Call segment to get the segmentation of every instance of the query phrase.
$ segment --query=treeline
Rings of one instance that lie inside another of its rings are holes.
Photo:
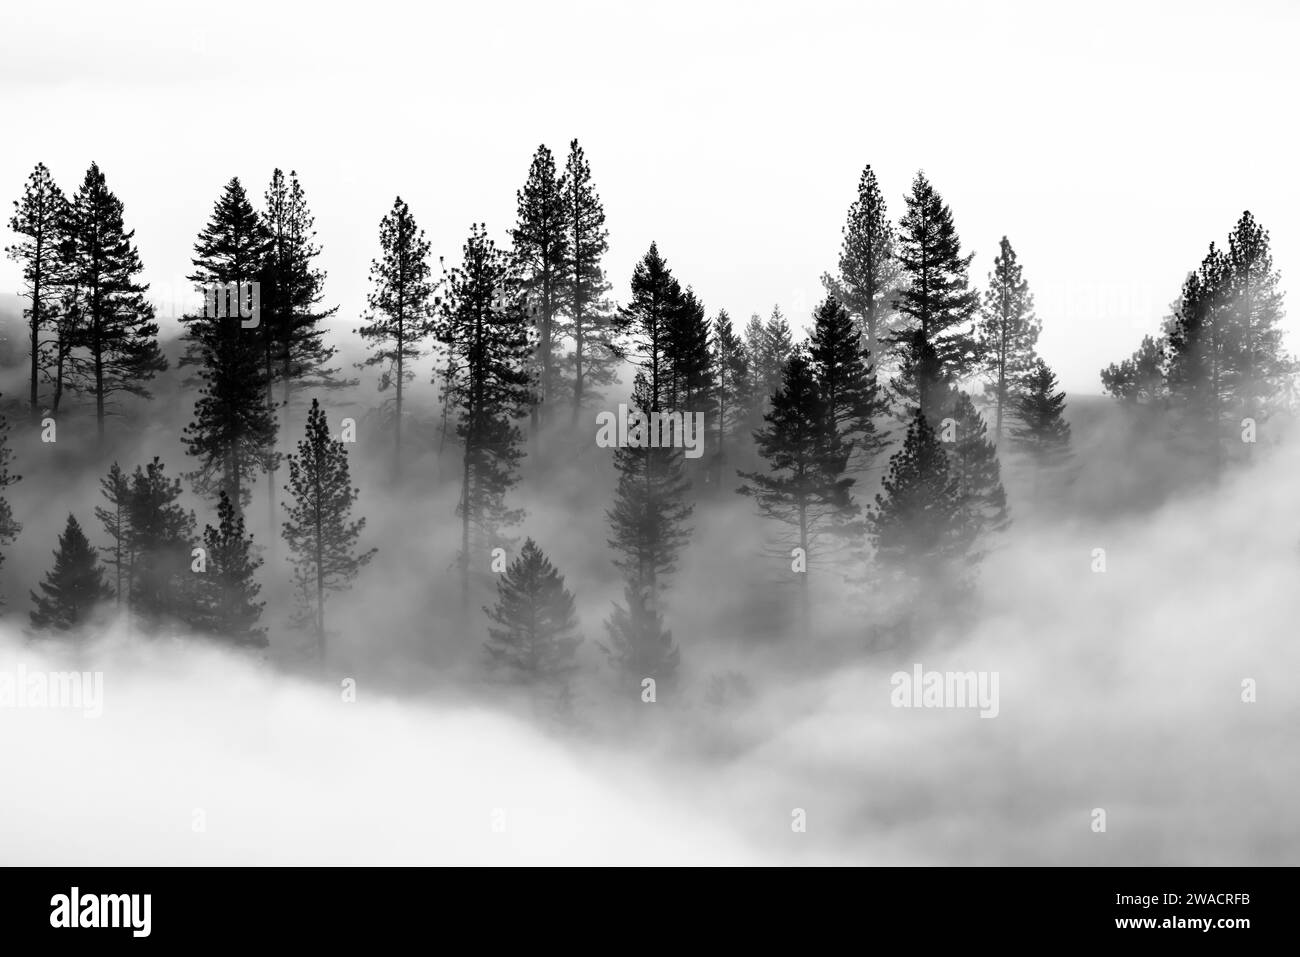
[[[809,579],[820,574],[869,586],[873,640],[906,640],[963,603],[981,559],[1010,520],[1001,460],[1010,454],[1033,476],[1032,495],[1050,503],[1072,473],[1065,396],[1036,346],[1041,327],[1021,262],[1004,236],[983,288],[975,286],[952,211],[923,173],[914,178],[896,222],[868,165],[848,211],[838,260],[801,341],[778,308],[737,328],[725,308],[710,312],[653,241],[636,265],[620,305],[603,267],[609,241],[604,212],[584,150],[573,140],[562,169],[547,146],[537,149],[520,190],[508,245],[498,247],[483,224],[472,225],[455,267],[435,273],[430,243],[400,196],[380,221],[366,307],[354,332],[370,350],[360,368],[377,370],[383,438],[391,444],[391,479],[403,480],[417,367],[432,365],[428,393],[440,406],[436,443],[459,448],[459,614],[466,613],[489,556],[512,550],[525,514],[511,502],[526,452],[540,475],[566,466],[551,450],[595,440],[590,414],[620,381],[630,385],[629,409],[648,420],[704,421],[703,455],[687,458],[680,433],[665,442],[628,441],[612,451],[617,480],[606,514],[608,542],[624,585],[598,643],[627,683],[672,683],[681,660],[668,601],[697,508],[720,507],[734,492],[751,499],[785,578],[799,586],[799,632],[813,630]],[[109,596],[149,628],[166,617],[242,645],[266,642],[255,575],[262,559],[243,525],[255,480],[266,475],[270,512],[279,510],[300,601],[296,615],[325,655],[325,595],[347,587],[375,552],[360,547],[365,520],[350,516],[358,493],[348,478],[347,426],[334,438],[315,397],[296,454],[287,455],[288,501],[278,502],[279,432],[295,395],[352,385],[336,366],[312,217],[298,176],[275,171],[259,210],[236,178],[225,186],[195,244],[191,280],[203,290],[259,286],[260,314],[251,326],[238,313],[185,315],[185,355],[200,390],[183,441],[194,466],[184,478],[216,511],[202,535],[177,502],[182,486],[155,461],[128,476],[114,465],[97,515],[111,543],[99,558],[72,517],[31,620],[37,629],[72,628]],[[101,433],[116,390],[147,397],[144,384],[164,368],[131,234],[97,166],[71,201],[38,165],[10,221],[26,287],[33,415],[68,389],[93,393]],[[1102,375],[1107,390],[1167,421],[1222,467],[1230,418],[1266,414],[1292,375],[1275,326],[1282,309],[1266,235],[1246,213],[1223,252],[1214,249],[1187,283],[1162,336]],[[512,562],[498,566],[485,658],[497,669],[562,700],[580,639],[571,592],[538,544],[528,538]],[[18,531],[5,506],[0,534]]]

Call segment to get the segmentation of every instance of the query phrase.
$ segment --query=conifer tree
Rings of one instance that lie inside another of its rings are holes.
[[[1033,369],[1025,378],[1014,408],[1015,418],[1020,424],[1009,429],[1013,445],[1029,457],[1038,471],[1052,470],[1064,465],[1070,456],[1070,425],[1065,419],[1065,392],[1058,390],[1057,377],[1045,361],[1038,357]]]
[[[273,470],[279,457],[275,449],[277,423],[273,410],[268,407],[264,341],[257,327],[245,327],[239,308],[225,308],[225,290],[261,282],[266,270],[271,237],[238,179],[230,179],[194,245],[193,273],[188,277],[206,297],[203,312],[183,317],[188,341],[183,364],[197,366],[200,388],[192,422],[185,429],[181,440],[199,465],[189,475],[198,493],[218,497],[223,490],[240,513],[250,501],[254,473]]]
[[[1003,530],[1009,523],[1005,491],[1001,483],[1000,466],[996,448],[987,436],[987,426],[968,393],[953,389],[948,406],[951,418],[945,421],[940,437],[949,453],[949,474],[956,480],[963,520],[969,527],[971,543],[976,546],[990,534]]]
[[[1013,407],[1018,396],[1018,386],[1033,367],[1036,356],[1035,349],[1041,326],[1034,313],[1033,297],[1015,252],[1008,239],[1004,236],[989,279],[989,287],[984,294],[981,318],[977,326],[980,366],[989,380],[985,387],[994,407],[994,444],[999,445],[1004,432],[1004,419]]]
[[[359,572],[372,559],[377,549],[358,551],[358,541],[366,523],[365,518],[352,519],[352,511],[360,491],[351,485],[346,444],[331,437],[324,412],[315,398],[308,413],[304,438],[297,443],[297,453],[288,456],[289,482],[285,487],[290,499],[282,503],[288,515],[282,526],[282,535],[287,543],[299,605],[294,621],[311,629],[319,659],[324,661],[326,650],[325,600],[329,593],[347,590]]]
[[[1247,210],[1242,214],[1229,237],[1224,285],[1232,329],[1228,376],[1234,396],[1246,417],[1259,419],[1283,392],[1295,369],[1295,362],[1282,347],[1282,331],[1278,325],[1284,314],[1280,277],[1274,266],[1268,233]]]
[[[671,313],[665,345],[667,363],[671,382],[668,409],[685,412],[708,411],[714,371],[709,346],[709,326],[703,306],[691,289],[687,287]]]
[[[897,252],[903,286],[895,303],[901,319],[889,341],[901,352],[902,369],[893,382],[893,389],[910,408],[919,409],[928,419],[937,420],[950,385],[968,373],[975,357],[972,319],[978,302],[978,293],[968,287],[968,270],[973,254],[963,256],[950,209],[922,173],[917,173],[907,200],[907,209],[901,223]]]
[[[929,594],[933,605],[960,596],[968,586],[974,529],[966,519],[958,478],[950,472],[950,457],[919,410],[909,423],[905,442],[890,458],[890,467],[867,520],[868,535],[882,580],[882,594],[896,600],[908,619],[913,619]]]
[[[684,475],[683,450],[679,447],[653,447],[648,443],[633,443],[629,436],[629,443],[614,450],[614,461],[618,476],[614,504],[607,512],[611,536],[608,543],[618,555],[614,562],[637,592],[654,607],[666,589],[682,549],[690,537],[691,529],[687,524],[694,508],[687,500],[690,484]],[[647,373],[643,369],[636,377],[630,407],[648,417],[654,411],[652,389]]]
[[[101,549],[105,564],[112,570],[114,584],[113,589],[117,607],[130,604],[130,586],[134,570],[130,516],[132,480],[120,467],[118,463],[114,461],[107,476],[100,479],[101,495],[108,502],[108,506],[95,506],[94,513],[111,541],[110,545]]]
[[[371,352],[363,366],[381,365],[380,390],[394,389],[394,477],[400,477],[404,385],[414,378],[413,363],[425,354],[424,344],[431,332],[436,299],[429,261],[429,244],[404,201],[398,196],[391,211],[380,222],[381,259],[372,261],[370,273],[371,291],[368,297],[368,311],[357,333],[370,344]]]
[[[565,169],[559,185],[565,222],[563,263],[565,268],[559,291],[565,314],[561,331],[573,344],[565,363],[572,373],[569,385],[573,423],[577,424],[582,406],[599,395],[601,388],[616,381],[617,368],[623,357],[618,323],[605,298],[609,288],[601,263],[609,245],[603,205],[591,180],[590,165],[576,139],[571,141]]]
[[[267,647],[266,629],[257,625],[265,603],[256,600],[261,587],[253,578],[263,560],[255,554],[251,535],[245,536],[245,524],[225,491],[220,494],[217,510],[218,526],[206,525],[203,535],[206,568],[201,577],[193,622],[202,630],[236,646],[251,647]]]
[[[833,296],[829,296],[814,313],[814,326],[808,345],[808,358],[819,396],[829,421],[828,426],[846,447],[856,468],[861,469],[883,449],[888,434],[877,427],[876,421],[888,411],[888,404],[878,384],[871,354],[864,348],[848,313]]]
[[[146,466],[136,468],[132,476],[126,519],[129,535],[126,551],[133,557],[129,605],[146,627],[156,627],[169,620],[186,620],[192,611],[195,592],[191,553],[195,542],[195,515],[180,504],[182,489],[180,480],[167,477],[164,463],[157,456]]]
[[[547,146],[541,144],[534,155],[525,185],[517,194],[517,224],[512,233],[514,252],[521,274],[521,288],[529,303],[535,322],[537,394],[533,410],[533,429],[538,429],[559,394],[560,327],[559,313],[566,274],[568,228],[564,199],[553,155]]]
[[[264,338],[273,347],[275,364],[267,378],[282,383],[282,404],[288,405],[293,387],[342,388],[356,383],[339,376],[340,369],[331,366],[339,350],[326,341],[327,323],[338,313],[338,306],[322,307],[326,274],[316,263],[322,251],[315,239],[315,221],[296,171],[290,171],[287,181],[282,171],[275,169],[266,193],[263,217],[269,236],[263,293]]]
[[[143,268],[133,238],[135,234],[124,227],[122,202],[108,189],[104,175],[93,162],[71,204],[68,227],[65,282],[76,289],[76,322],[71,328],[70,347],[84,348],[89,356],[75,368],[79,375],[75,385],[95,396],[97,429],[101,441],[113,398],[118,392],[149,398],[147,383],[167,365],[157,343],[158,330],[153,307],[145,297],[148,287],[135,279]]]
[[[98,605],[111,597],[112,592],[106,582],[94,548],[87,539],[74,516],[70,513],[64,531],[59,537],[54,566],[39,585],[42,594],[28,592],[35,607],[30,613],[31,626],[42,631],[68,631],[86,622]]]
[[[13,459],[13,451],[9,444],[9,427],[6,418],[0,414],[0,548],[11,543],[22,530],[22,526],[14,517],[10,504],[3,491],[20,480],[22,476],[11,473],[10,469]],[[0,566],[2,566],[5,558],[4,552],[0,550]]]
[[[647,405],[647,413],[673,409],[677,396],[673,375],[671,339],[683,305],[683,292],[665,259],[660,255],[656,243],[652,242],[647,252],[636,265],[631,281],[631,297],[622,311],[622,326],[626,334],[629,358],[645,377],[646,387],[643,399]]]
[[[631,692],[639,691],[645,678],[654,679],[658,690],[671,688],[675,683],[680,662],[680,650],[670,629],[666,628],[663,616],[649,589],[630,582],[625,585],[623,605],[615,604],[610,617],[605,623],[609,643],[597,644],[615,666],[621,684]]]
[[[1164,365],[1163,371],[1177,437],[1184,444],[1190,444],[1193,454],[1208,467],[1212,476],[1217,476],[1223,465],[1224,416],[1233,405],[1230,352],[1233,331],[1228,308],[1227,281],[1228,259],[1215,245],[1211,244],[1209,251],[1198,269],[1185,279],[1180,298],[1166,324]]]
[[[40,407],[38,390],[45,363],[45,345],[43,337],[47,329],[56,328],[60,310],[60,295],[63,285],[61,249],[69,215],[68,201],[43,163],[38,163],[28,179],[23,195],[13,203],[15,210],[8,227],[21,238],[18,243],[5,249],[8,257],[18,264],[24,285],[23,296],[29,301],[24,313],[29,346],[29,405],[33,418],[39,417]]]
[[[532,539],[527,538],[520,554],[508,567],[497,583],[497,604],[483,610],[497,627],[490,627],[486,648],[490,665],[513,681],[533,685],[548,685],[558,694],[576,668],[576,649],[582,640],[577,634],[578,622],[573,594],[565,587],[564,579]]]
[[[846,476],[850,447],[836,430],[833,411],[823,396],[809,358],[798,351],[787,362],[782,386],[772,398],[772,407],[764,418],[766,427],[754,435],[759,452],[767,464],[767,472],[739,473],[746,482],[737,492],[754,498],[760,515],[788,527],[775,551],[780,557],[789,558],[793,546],[799,548],[806,567],[799,580],[805,629],[810,611],[807,583],[810,567],[828,563],[861,531],[860,510],[852,495],[853,478]]]
[[[519,523],[523,512],[506,506],[506,494],[518,481],[518,465],[524,454],[518,421],[533,403],[533,382],[528,368],[533,347],[529,320],[523,307],[516,264],[487,236],[484,225],[475,224],[463,247],[462,265],[449,274],[438,335],[446,350],[448,364],[444,386],[446,401],[457,410],[456,433],[462,444],[462,487],[457,513],[461,520],[461,546],[458,558],[464,607],[469,603],[471,552],[477,545],[485,549],[497,545],[501,528]]]
[[[725,310],[719,310],[713,324],[712,351],[712,365],[716,373],[714,389],[716,432],[712,474],[715,482],[722,482],[731,444],[741,432],[748,418],[752,395],[748,357],[743,343],[734,331],[730,317]]]
[[[1119,363],[1113,363],[1100,373],[1104,391],[1130,404],[1159,410],[1168,399],[1168,385],[1165,374],[1166,358],[1166,341],[1149,335],[1144,337],[1141,344],[1131,357]]]
[[[849,209],[843,233],[838,276],[824,275],[822,280],[828,294],[840,302],[857,322],[862,344],[878,364],[882,353],[881,346],[891,332],[891,314],[899,277],[899,268],[895,256],[895,231],[888,217],[885,202],[872,167],[867,164],[861,175],[856,199]]]

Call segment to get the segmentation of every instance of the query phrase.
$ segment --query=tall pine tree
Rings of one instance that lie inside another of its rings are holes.
[[[489,627],[489,638],[485,645],[490,665],[512,681],[529,685],[558,695],[576,669],[576,649],[582,640],[577,633],[578,623],[573,595],[565,586],[564,578],[532,539],[527,538],[519,555],[498,580],[496,605],[483,609],[495,627]]]
[[[972,319],[978,303],[978,293],[968,287],[968,270],[973,254],[963,256],[950,209],[922,172],[917,174],[907,199],[907,209],[901,223],[897,252],[903,286],[895,303],[900,316],[899,326],[889,339],[899,350],[902,368],[893,383],[894,390],[911,409],[919,409],[928,419],[938,420],[950,386],[969,371],[976,355]]]
[[[849,209],[843,235],[837,277],[826,273],[822,280],[828,294],[844,305],[856,321],[862,344],[879,364],[882,343],[890,333],[893,304],[899,278],[899,268],[895,256],[896,234],[887,214],[886,205],[873,169],[868,164],[861,173],[857,197]]]
[[[324,411],[314,398],[307,417],[305,436],[298,442],[296,454],[288,455],[289,481],[285,487],[290,499],[282,503],[288,515],[282,526],[282,536],[287,544],[299,603],[294,622],[311,630],[319,660],[324,661],[326,653],[326,628],[325,605],[328,593],[346,590],[365,565],[372,559],[377,549],[358,551],[358,541],[366,523],[364,518],[352,519],[352,511],[360,491],[351,485],[346,445],[330,435]]]
[[[1004,431],[1004,420],[1015,404],[1020,383],[1033,367],[1036,358],[1035,347],[1041,327],[1035,315],[1032,295],[1015,252],[1008,239],[1004,235],[984,295],[981,316],[977,329],[979,363],[988,379],[985,389],[994,407],[994,445],[1000,445]]]
[[[34,606],[30,614],[31,625],[40,631],[70,631],[87,622],[97,606],[112,596],[112,591],[104,580],[104,570],[100,565],[94,548],[87,539],[75,517],[70,513],[64,531],[59,537],[54,566],[39,585],[42,594],[29,593]]]
[[[192,620],[202,630],[226,642],[243,647],[263,647],[267,646],[266,629],[257,625],[265,603],[256,600],[261,587],[253,578],[263,560],[255,554],[251,535],[245,536],[244,519],[237,513],[229,496],[222,492],[217,507],[218,526],[206,525],[203,536],[206,566],[199,583],[197,606]]]
[[[395,479],[401,475],[403,401],[404,385],[414,377],[412,364],[425,354],[424,343],[431,333],[435,303],[435,284],[431,279],[429,244],[404,201],[398,196],[391,211],[380,222],[381,258],[372,262],[370,273],[371,289],[364,323],[356,332],[370,345],[371,354],[362,364],[381,367],[379,391],[394,390],[394,451],[393,472]]]
[[[814,326],[808,345],[810,366],[828,422],[828,427],[846,447],[855,468],[862,469],[884,448],[888,433],[878,428],[877,421],[888,411],[888,404],[878,384],[871,354],[862,344],[848,313],[834,297],[830,296],[814,311]]]

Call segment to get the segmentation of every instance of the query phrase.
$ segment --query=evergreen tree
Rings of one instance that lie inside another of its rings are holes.
[[[564,579],[532,539],[528,537],[519,556],[509,566],[497,584],[498,600],[493,608],[483,608],[490,620],[499,627],[489,628],[489,639],[485,645],[490,665],[517,683],[551,685],[558,694],[576,668],[576,650],[582,639],[576,635],[578,623],[573,594],[565,588]]]
[[[684,475],[683,450],[679,447],[651,447],[649,440],[634,443],[630,434],[628,444],[614,449],[614,461],[618,476],[614,504],[607,512],[611,536],[608,543],[618,555],[614,562],[634,589],[654,607],[667,587],[681,551],[690,537],[691,529],[687,524],[694,508],[687,500],[690,484]],[[630,409],[648,417],[654,410],[651,384],[643,369],[636,377]]]
[[[1009,523],[1005,492],[1000,479],[1000,466],[995,445],[987,438],[987,426],[968,393],[953,389],[949,403],[951,420],[946,420],[940,437],[949,452],[949,474],[956,480],[963,520],[969,527],[971,543],[977,544],[989,534],[1003,530]]]
[[[1180,298],[1166,324],[1164,367],[1164,383],[1168,391],[1175,429],[1181,442],[1190,444],[1195,455],[1209,467],[1211,475],[1217,476],[1223,464],[1224,415],[1233,403],[1230,372],[1232,328],[1227,306],[1226,288],[1228,260],[1212,243],[1200,267],[1185,279]]]
[[[845,446],[857,468],[865,467],[884,447],[888,433],[877,429],[876,420],[887,412],[888,404],[878,385],[870,352],[863,347],[848,313],[833,296],[829,296],[814,313],[814,326],[808,346],[810,367],[828,422],[828,426]]]
[[[688,413],[709,411],[714,371],[709,346],[709,326],[703,305],[689,287],[683,293],[671,313],[665,345],[666,358],[671,381],[669,409]]]
[[[424,343],[432,330],[435,285],[431,278],[428,243],[405,202],[398,196],[392,209],[380,222],[381,259],[372,261],[370,276],[372,288],[368,298],[369,311],[357,333],[370,344],[371,354],[364,362],[365,366],[381,365],[380,391],[384,392],[391,386],[394,390],[394,477],[401,477],[401,434],[404,386],[415,375],[410,365],[425,354]]]
[[[282,525],[282,535],[288,545],[294,581],[300,603],[294,623],[311,627],[318,656],[323,662],[326,650],[325,600],[328,593],[347,589],[360,571],[370,561],[377,550],[357,551],[357,543],[366,523],[364,518],[352,520],[351,513],[360,491],[351,485],[346,446],[342,441],[331,438],[323,410],[314,398],[307,419],[305,437],[297,443],[297,454],[288,456],[289,482],[284,488],[291,498],[282,504],[288,516]]]
[[[900,398],[929,418],[937,420],[949,386],[967,374],[976,355],[972,320],[978,301],[978,293],[968,287],[968,270],[973,254],[963,256],[950,209],[923,174],[918,172],[907,200],[907,210],[902,220],[898,246],[898,258],[904,285],[895,303],[900,315],[899,329],[888,340],[901,351],[902,368],[892,385]]]
[[[680,661],[680,651],[649,589],[630,582],[625,585],[623,606],[615,603],[611,616],[605,623],[609,643],[598,645],[616,667],[621,684],[634,693],[640,690],[644,678],[654,678],[657,690],[671,688],[675,682]]]
[[[1100,373],[1104,391],[1130,404],[1159,410],[1168,399],[1168,387],[1165,375],[1166,355],[1166,341],[1147,335],[1131,357],[1117,364],[1113,363]]]
[[[192,612],[195,588],[191,553],[195,543],[195,516],[178,502],[182,494],[181,482],[166,475],[165,466],[156,456],[147,466],[135,468],[125,520],[130,534],[125,550],[133,557],[129,605],[146,627],[157,627],[169,620],[187,620]]]
[[[890,333],[892,304],[899,280],[899,268],[895,256],[895,231],[888,217],[885,202],[874,171],[868,164],[861,174],[856,199],[849,209],[840,252],[838,277],[825,274],[822,280],[828,294],[840,302],[857,321],[862,344],[878,363],[882,344]]]
[[[676,383],[673,376],[671,338],[683,307],[683,291],[664,258],[660,255],[656,243],[652,242],[647,252],[635,267],[631,282],[631,297],[622,312],[622,324],[627,336],[629,357],[645,376],[647,412],[673,410],[677,397]]]
[[[29,177],[22,197],[13,203],[15,210],[8,227],[22,238],[17,244],[6,248],[7,256],[18,264],[28,305],[24,310],[29,344],[29,404],[33,418],[38,418],[40,410],[38,388],[44,368],[46,350],[42,337],[48,328],[55,327],[59,318],[63,263],[61,253],[63,234],[69,219],[69,203],[43,163],[38,163]]]
[[[288,179],[276,168],[265,196],[266,208],[262,216],[270,239],[263,285],[263,316],[264,338],[272,348],[276,367],[269,370],[268,379],[282,383],[282,403],[288,405],[293,387],[338,388],[355,384],[353,380],[338,377],[339,369],[330,367],[339,350],[325,341],[328,322],[338,313],[338,306],[323,308],[326,273],[315,263],[323,251],[316,242],[315,221],[296,171],[290,171]]]
[[[134,571],[134,559],[130,521],[132,479],[114,461],[107,476],[100,480],[101,493],[109,506],[95,506],[94,513],[113,544],[101,549],[105,564],[113,570],[114,592],[117,606],[129,605],[131,583]]]
[[[20,480],[22,476],[11,473],[10,469],[13,459],[13,451],[9,444],[8,423],[4,416],[0,416],[0,547],[6,546],[12,542],[22,530],[22,526],[14,517],[10,504],[4,494],[4,490]],[[5,558],[4,552],[0,550],[0,566],[2,566]]]
[[[617,368],[623,357],[618,325],[605,299],[609,288],[601,263],[609,245],[603,206],[591,180],[590,166],[576,139],[571,142],[565,170],[559,184],[564,216],[564,270],[559,292],[566,315],[561,330],[573,343],[573,350],[566,358],[566,365],[573,372],[570,384],[573,423],[577,423],[582,405],[600,396],[599,389],[616,381]]]
[[[30,613],[31,624],[38,630],[68,631],[87,621],[97,606],[113,594],[106,582],[95,552],[74,516],[69,514],[64,532],[59,536],[54,565],[39,585],[42,595],[28,592],[35,607]]]
[[[845,475],[851,447],[837,433],[833,410],[822,393],[809,357],[795,352],[786,365],[782,387],[773,397],[771,410],[764,416],[766,427],[754,435],[758,450],[769,466],[766,473],[739,473],[746,482],[737,492],[754,498],[760,514],[789,528],[777,548],[777,555],[788,557],[793,546],[799,548],[807,569],[830,560],[856,535],[861,534],[860,510],[852,496],[853,479]],[[810,611],[807,570],[800,577],[802,611],[806,630]]]
[[[1070,425],[1065,419],[1065,393],[1058,390],[1057,377],[1045,361],[1038,357],[1032,370],[1025,378],[1014,408],[1015,417],[1021,425],[1010,428],[1010,436],[1015,447],[1029,456],[1037,471],[1051,470],[1063,466],[1070,456]]]
[[[752,396],[748,357],[743,343],[733,330],[731,319],[725,310],[719,310],[713,324],[712,353],[712,365],[716,372],[714,387],[716,434],[712,473],[714,481],[720,483],[726,466],[728,449],[747,423]]]
[[[66,249],[70,257],[64,281],[76,289],[75,321],[68,346],[83,348],[89,353],[85,362],[78,365],[79,379],[74,385],[94,394],[98,435],[103,440],[105,421],[114,395],[119,392],[149,398],[147,383],[167,366],[157,344],[158,329],[152,305],[144,298],[148,286],[135,280],[143,267],[133,240],[134,232],[125,229],[122,203],[108,188],[98,165],[92,164],[71,204]]]
[[[1295,363],[1283,348],[1278,324],[1284,315],[1280,278],[1274,267],[1268,232],[1261,227],[1250,212],[1242,214],[1229,238],[1224,284],[1232,330],[1227,373],[1233,393],[1246,417],[1259,419],[1284,391],[1295,370]]]
[[[1004,430],[1004,418],[1015,405],[1019,384],[1033,367],[1036,358],[1035,349],[1041,326],[1034,313],[1033,298],[1015,252],[1008,239],[1003,236],[984,297],[981,318],[976,330],[979,343],[979,363],[990,380],[985,387],[994,407],[994,444],[999,446]]]
[[[950,473],[950,457],[918,410],[909,424],[904,445],[890,458],[890,467],[867,520],[869,538],[882,579],[882,594],[898,602],[909,624],[927,604],[936,605],[962,596],[969,583],[973,526],[965,519],[958,478]]]
[[[261,281],[266,270],[271,237],[262,219],[254,209],[237,177],[227,183],[195,245],[191,280],[205,296],[205,307],[201,314],[183,316],[188,340],[183,365],[198,365],[201,386],[192,421],[181,436],[188,453],[198,459],[198,467],[189,475],[199,493],[217,497],[224,491],[241,514],[250,499],[254,472],[273,470],[279,457],[275,449],[277,423],[273,410],[268,408],[264,342],[258,328],[246,328],[238,308],[225,308],[226,290]]]
[[[218,526],[206,525],[202,536],[207,566],[201,579],[194,623],[202,630],[237,646],[267,647],[266,629],[257,625],[265,603],[256,600],[261,586],[255,582],[254,575],[263,560],[254,553],[251,534],[246,537],[244,522],[224,490],[220,495],[217,510]]]
[[[517,224],[512,233],[514,253],[521,271],[521,288],[528,300],[535,320],[537,400],[533,408],[533,429],[537,429],[559,393],[560,326],[559,313],[566,270],[568,227],[564,197],[552,152],[542,144],[534,155],[525,185],[517,194]]]
[[[444,387],[446,401],[459,412],[455,431],[462,444],[462,490],[457,512],[462,524],[459,563],[463,604],[468,609],[472,547],[480,545],[485,549],[496,545],[501,528],[519,523],[523,511],[506,507],[505,495],[518,481],[518,465],[524,454],[518,422],[533,402],[533,383],[528,369],[532,350],[531,331],[520,293],[517,267],[487,235],[484,226],[476,223],[464,245],[462,265],[450,273],[438,336],[445,345],[448,363]]]

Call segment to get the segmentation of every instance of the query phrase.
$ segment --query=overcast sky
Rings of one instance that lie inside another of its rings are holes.
[[[340,330],[351,329],[362,306],[380,218],[400,193],[440,254],[454,262],[472,221],[483,220],[503,240],[534,148],[544,141],[562,158],[573,136],[584,144],[607,213],[612,245],[606,266],[617,297],[624,298],[633,263],[655,239],[682,282],[693,285],[711,312],[723,306],[738,320],[777,304],[801,325],[820,293],[819,275],[835,264],[841,226],[863,164],[874,164],[896,219],[913,173],[922,167],[949,203],[981,286],[1003,233],[1017,247],[1046,327],[1039,347],[1070,391],[1098,392],[1098,368],[1130,353],[1143,333],[1154,329],[1185,274],[1249,207],[1271,232],[1285,287],[1297,271],[1296,42],[1300,5],[1282,2],[1090,4],[863,2],[613,4],[592,2],[288,4],[46,3],[0,11],[0,193],[7,208],[37,160],[71,193],[93,158],[125,203],[157,300],[183,297],[193,243],[225,181],[238,175],[259,201],[274,166],[298,170],[314,210]],[[16,268],[0,262],[0,291],[17,292]]]

